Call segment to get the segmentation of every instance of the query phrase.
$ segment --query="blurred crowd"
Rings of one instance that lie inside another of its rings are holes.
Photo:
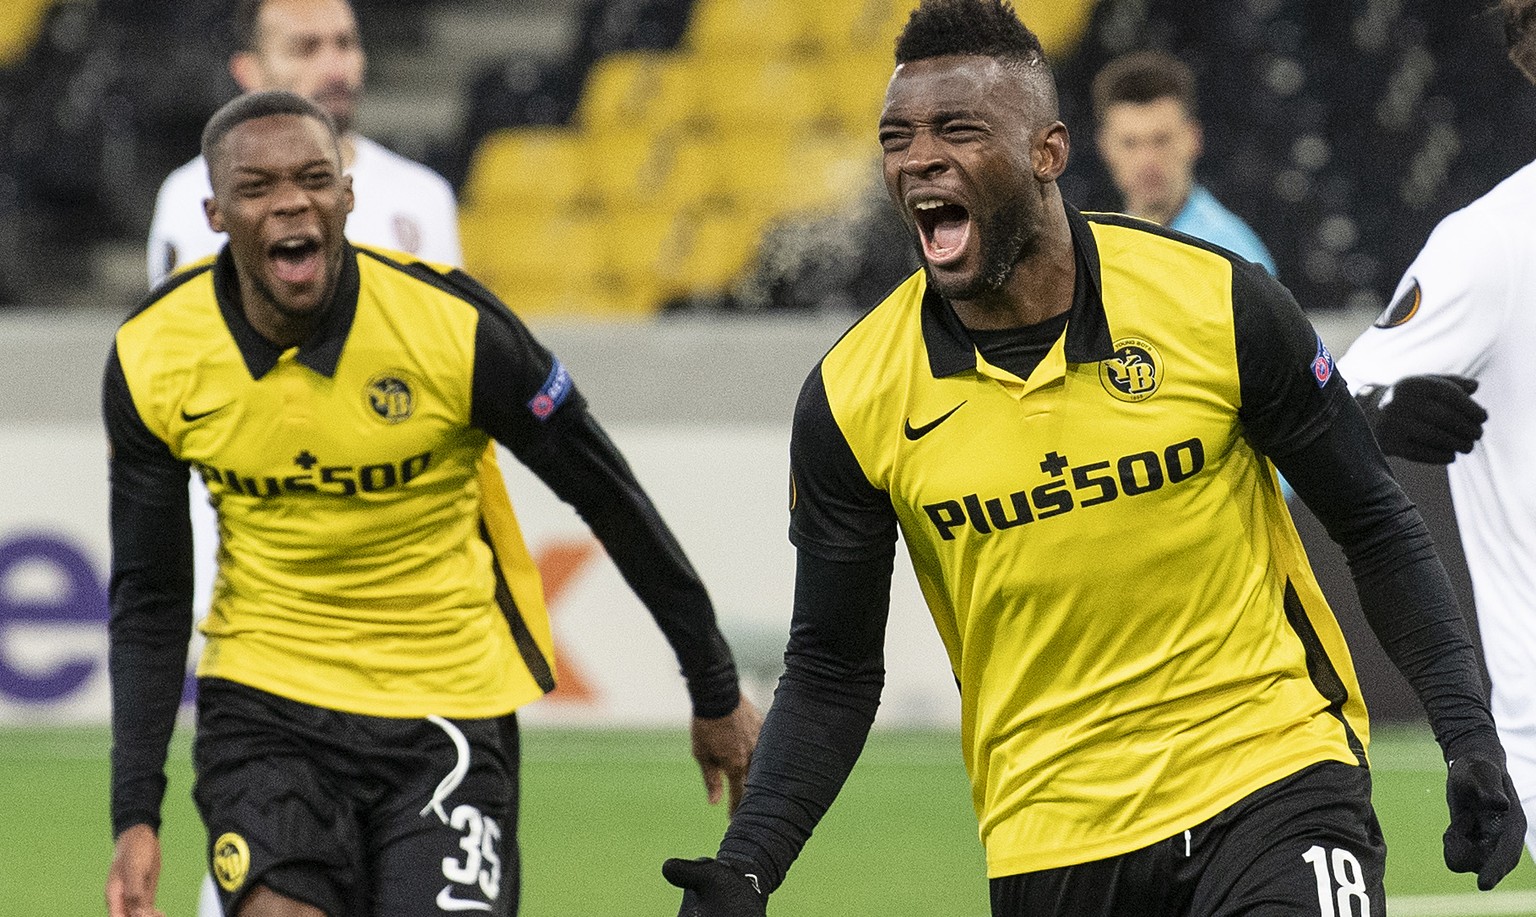
[[[1062,182],[1067,199],[1083,209],[1120,209],[1124,204],[1095,145],[1090,86],[1105,63],[1127,52],[1156,48],[1174,55],[1193,71],[1204,144],[1195,170],[1200,183],[1253,229],[1274,257],[1278,276],[1308,309],[1383,307],[1395,281],[1435,223],[1528,160],[1536,146],[1536,96],[1503,59],[1499,21],[1480,5],[1416,0],[1354,0],[1325,4],[1279,0],[1084,0],[1086,27],[1049,47],[1062,89],[1063,118],[1073,132],[1072,162]],[[6,15],[37,7],[36,20],[0,65],[0,303],[47,307],[62,284],[91,283],[89,251],[99,244],[143,240],[156,189],[166,174],[195,155],[202,122],[236,90],[227,70],[231,0],[27,0]],[[849,184],[838,205],[792,210],[752,224],[740,267],[687,288],[655,288],[640,311],[851,311],[865,308],[917,263],[876,184],[873,123],[866,132],[871,168]],[[459,121],[449,137],[375,137],[424,161],[463,190],[485,138],[500,132],[572,126],[594,66],[615,54],[685,50],[695,22],[712,0],[543,0],[517,7],[547,7],[569,16],[569,40],[547,56],[516,53],[480,58],[459,87]],[[359,0],[357,5],[370,55],[428,53],[433,13],[467,3]],[[1033,7],[1059,6],[1020,0],[1020,14],[1030,22]]]

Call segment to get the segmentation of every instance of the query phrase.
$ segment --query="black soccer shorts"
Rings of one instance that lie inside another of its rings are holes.
[[[993,917],[1360,917],[1385,914],[1385,845],[1370,799],[1370,778],[1367,769],[1335,762],[1313,765],[1254,793],[1208,821],[1168,839],[1131,853],[1088,863],[994,879],[990,884]]]
[[[302,704],[221,679],[202,679],[199,685],[194,796],[208,831],[210,867],[226,913],[234,914],[249,891],[259,885],[317,907],[332,917],[441,917],[446,913],[468,912],[506,917],[514,908],[515,882],[503,882],[502,851],[517,849],[503,837],[516,827],[511,777],[517,764],[507,759],[498,719],[397,719],[350,714]]]

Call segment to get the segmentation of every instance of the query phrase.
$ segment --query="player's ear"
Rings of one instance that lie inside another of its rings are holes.
[[[229,72],[242,92],[252,92],[260,88],[260,79],[259,62],[255,53],[248,51],[239,51],[232,55],[229,62]]]
[[[1033,171],[1038,181],[1045,182],[1054,182],[1065,170],[1068,162],[1070,149],[1070,138],[1066,127],[1061,121],[1053,121],[1038,132],[1031,153]]]
[[[355,203],[355,195],[353,187],[353,176],[349,173],[344,173],[342,177],[344,184],[344,190],[346,210],[349,215],[352,211]]]
[[[203,200],[203,210],[209,227],[215,232],[225,232],[222,216],[218,207],[216,198],[210,197]]]

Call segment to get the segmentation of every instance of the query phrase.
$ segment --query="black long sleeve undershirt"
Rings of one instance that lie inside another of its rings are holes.
[[[696,716],[710,718],[726,715],[736,708],[740,698],[736,669],[729,649],[719,631],[709,594],[673,535],[615,445],[587,409],[585,401],[562,365],[503,304],[467,275],[457,271],[445,276],[427,275],[429,282],[446,284],[480,306],[481,319],[476,330],[471,422],[508,448],[586,522],[667,639],[681,666]],[[558,398],[558,408],[544,417],[529,409],[536,392]]]
[[[1367,622],[1397,669],[1405,676],[1424,708],[1447,761],[1472,748],[1497,748],[1497,740],[1470,634],[1459,611],[1452,585],[1421,515],[1396,482],[1357,404],[1348,399],[1325,429],[1307,446],[1271,460],[1345,553]]]
[[[679,659],[695,716],[709,718],[724,716],[735,710],[740,698],[737,671],[729,648],[719,630],[707,591],[677,541],[614,444],[581,404],[562,409],[553,428],[532,447],[514,448],[514,453],[561,499],[573,506],[601,543],[632,590],[644,604]]]
[[[755,752],[744,797],[717,854],[757,875],[764,893],[776,889],[817,823],[836,797],[860,754],[877,710],[884,681],[883,645],[887,618],[894,550],[872,560],[829,561],[803,549],[798,552],[793,620],[782,676]]]
[[[111,822],[114,837],[131,825],[145,823],[158,830],[166,781],[164,766],[180,700],[192,625],[193,555],[188,489],[189,470],[145,427],[133,407],[121,366],[114,350],[104,375],[103,408],[112,449],[110,464],[110,524],[112,551],[110,584],[109,665],[112,705],[112,752]]]

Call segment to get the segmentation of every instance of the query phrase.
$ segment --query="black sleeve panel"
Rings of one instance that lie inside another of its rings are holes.
[[[573,506],[604,547],[630,587],[647,608],[677,656],[688,687],[694,715],[707,718],[724,716],[736,709],[740,696],[736,668],[730,651],[718,627],[707,591],[675,538],[617,448],[589,412],[562,365],[503,306],[498,310],[483,309],[477,337],[472,422],[509,449],[563,500]]]
[[[1498,746],[1474,648],[1451,585],[1422,517],[1395,481],[1358,405],[1347,398],[1335,415],[1305,446],[1272,457],[1278,469],[1343,550],[1350,566],[1364,615],[1395,666],[1403,673],[1422,703],[1447,761],[1474,747]]]
[[[1313,440],[1350,396],[1343,380],[1334,369],[1333,360],[1290,292],[1258,265],[1234,262],[1232,292],[1241,403],[1239,415],[1250,443],[1266,456],[1289,452]]]
[[[474,377],[472,381],[471,422],[497,439],[522,458],[520,450],[534,449],[550,430],[550,422],[564,407],[584,407],[584,402],[562,363],[533,336],[529,329],[502,304],[494,299],[488,302],[475,300],[481,315],[476,329]]]
[[[819,363],[804,383],[797,404],[791,441],[791,506],[790,541],[803,552],[812,552],[830,560],[853,561],[890,556],[897,533],[897,520],[888,495],[869,482],[832,413]]]
[[[158,829],[166,782],[164,766],[180,700],[192,623],[193,555],[188,489],[189,470],[144,424],[132,400],[115,348],[103,376],[103,411],[109,443],[111,570],[110,580],[109,671],[112,698],[111,813],[113,836],[140,822]]]
[[[883,652],[894,551],[893,542],[882,556],[856,561],[831,561],[804,550],[799,551],[792,627],[782,676],[753,757],[745,794],[716,855],[758,876],[764,893],[774,891],[840,790],[862,750],[877,709],[884,679]]]

